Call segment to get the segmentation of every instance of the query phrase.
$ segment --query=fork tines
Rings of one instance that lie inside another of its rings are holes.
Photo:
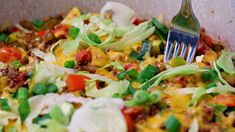
[[[165,52],[164,60],[165,62],[169,60],[170,57],[174,58],[180,55],[181,57],[185,58],[186,53],[187,55],[186,60],[189,64],[190,63],[192,62],[195,55],[197,42],[198,42],[199,36],[186,32],[172,28],[172,30],[171,28],[168,35],[167,42]],[[171,50],[174,48],[174,51]]]

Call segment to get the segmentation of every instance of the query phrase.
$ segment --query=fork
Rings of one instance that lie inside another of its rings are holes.
[[[200,33],[200,24],[198,20],[195,16],[193,12],[191,4],[191,0],[182,0],[182,3],[181,8],[177,15],[173,17],[172,22],[172,26],[169,31],[167,39],[167,42],[164,54],[164,62],[167,62],[170,58],[170,57],[174,58],[178,56],[185,58],[186,53],[187,54],[186,61],[190,64],[193,60],[195,55],[197,43],[199,39]],[[171,50],[174,48],[174,51]]]

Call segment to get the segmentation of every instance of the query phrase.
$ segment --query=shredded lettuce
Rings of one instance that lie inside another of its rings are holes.
[[[51,131],[60,132],[66,132],[68,131],[66,126],[61,124],[55,120],[53,119],[47,119],[39,123],[39,125],[33,124],[32,126],[31,124],[31,129],[29,130],[36,132],[53,132]],[[40,126],[44,126],[45,127],[40,127]]]
[[[117,132],[126,132],[127,130],[127,126],[124,118],[120,110],[121,107],[123,107],[123,101],[120,99],[100,98],[98,98],[82,106],[82,107],[75,111],[73,115],[70,123],[68,127],[69,132],[79,131],[94,132],[106,132],[104,131],[110,132],[108,131]]]
[[[63,50],[63,54],[66,54],[64,55],[71,53],[76,53],[78,48],[79,48],[79,40],[77,39],[73,40],[65,40],[61,45],[61,46]]]
[[[235,68],[234,64],[235,65],[233,61],[233,58],[235,58],[235,52],[232,52],[222,51],[222,53],[220,57],[219,57],[217,61],[217,65],[221,68],[226,72],[230,74],[235,74]]]
[[[61,92],[62,88],[62,87],[66,86],[64,79],[65,75],[68,74],[74,73],[76,72],[72,69],[69,69],[61,67],[58,66],[53,64],[41,61],[41,62],[35,65],[35,70],[33,74],[33,79],[34,83],[36,83],[40,82],[46,84],[50,83],[54,83],[58,88]]]
[[[171,77],[179,75],[188,75],[197,73],[205,71],[208,71],[205,69],[200,69],[197,65],[193,64],[189,64],[191,65],[185,65],[174,68],[171,68],[158,74],[146,82],[144,83],[140,86],[142,89],[146,89],[159,85],[159,83],[163,80],[168,78]]]
[[[32,123],[34,118],[41,114],[45,114],[49,112],[52,107],[58,105],[63,104],[65,102],[70,102],[79,103],[83,104],[91,100],[89,99],[78,97],[74,96],[76,95],[70,94],[66,94],[58,95],[60,94],[48,93],[50,94],[34,96],[29,99],[30,107],[31,111],[27,118],[25,122],[27,127],[32,127]]]
[[[106,2],[105,6],[101,9],[100,13],[104,18],[105,13],[109,10],[111,10],[115,13],[112,15],[112,19],[116,25],[117,24],[119,26],[127,26],[131,24],[131,21],[135,13],[134,11],[127,6],[120,3],[114,2]]]
[[[186,94],[192,94],[192,99],[190,101],[190,105],[196,106],[196,105],[198,101],[203,95],[211,93],[220,93],[218,94],[228,93],[230,92],[235,93],[235,88],[231,86],[226,84],[224,86],[221,82],[217,82],[215,87],[208,88],[208,89],[201,87],[191,87],[178,89],[176,92],[179,94],[185,95]]]
[[[63,41],[59,41],[57,42],[51,46],[49,53],[44,53],[44,52],[40,50],[35,48],[33,50],[32,48],[32,53],[36,56],[42,59],[44,59],[45,62],[56,62],[56,59],[53,53],[54,48],[62,42]]]
[[[118,62],[112,62],[108,64],[101,68],[106,68],[112,66],[116,69],[120,71],[124,71],[126,69]]]
[[[113,80],[106,77],[95,74],[91,74],[81,73],[82,74],[92,79],[87,81],[86,80],[86,84],[85,93],[86,95],[92,97],[111,97],[115,94],[120,94],[120,95],[127,91],[129,85],[129,81],[125,80],[119,81],[113,81]],[[101,89],[98,89],[96,86],[96,80],[102,81],[108,84],[107,86]]]
[[[132,30],[131,30],[125,34],[123,36],[121,39],[115,42],[106,44],[102,44],[98,47],[103,48],[105,48],[103,49],[108,48],[117,50],[121,50],[124,49],[124,48],[129,46],[134,43],[143,41],[144,40],[150,36],[154,31],[155,29],[156,28],[151,26],[147,23],[149,22],[144,22],[137,26]]]
[[[189,129],[189,132],[198,132],[199,130],[198,118],[197,120],[196,116],[193,120],[193,121]]]
[[[18,117],[15,113],[11,112],[4,111],[0,110],[0,126],[4,126],[8,124],[9,120],[13,120],[18,118]]]

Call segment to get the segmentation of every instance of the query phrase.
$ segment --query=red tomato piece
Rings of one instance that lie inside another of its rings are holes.
[[[20,60],[22,57],[20,49],[15,47],[5,46],[7,47],[1,47],[0,50],[0,61],[4,63],[10,63],[16,60]]]
[[[85,85],[86,79],[90,79],[89,78],[83,75],[79,75],[72,74],[68,75],[68,76],[66,80],[66,83],[69,90],[72,91],[83,90],[85,89]]]
[[[135,18],[133,22],[131,22],[135,25],[138,25],[142,22],[139,18]]]
[[[67,37],[68,35],[69,26],[67,25],[60,24],[56,26],[55,25],[54,34],[54,35],[56,38],[61,37]]]
[[[129,132],[134,132],[134,125],[133,121],[130,116],[130,115],[123,113],[123,115],[125,119],[127,125],[128,131]]]
[[[220,104],[230,107],[234,107],[235,105],[235,96],[233,95],[218,95],[214,97],[212,101],[216,104]]]

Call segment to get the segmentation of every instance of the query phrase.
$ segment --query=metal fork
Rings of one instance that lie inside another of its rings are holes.
[[[172,22],[172,26],[168,34],[167,42],[164,55],[164,62],[167,62],[170,58],[170,57],[174,58],[180,55],[181,57],[185,58],[186,53],[187,54],[186,61],[190,64],[193,60],[195,55],[197,43],[199,39],[200,33],[200,26],[199,22],[195,16],[193,12],[191,4],[191,0],[182,0],[182,3],[181,8],[177,15],[173,17]],[[174,51],[171,50],[174,48]]]

